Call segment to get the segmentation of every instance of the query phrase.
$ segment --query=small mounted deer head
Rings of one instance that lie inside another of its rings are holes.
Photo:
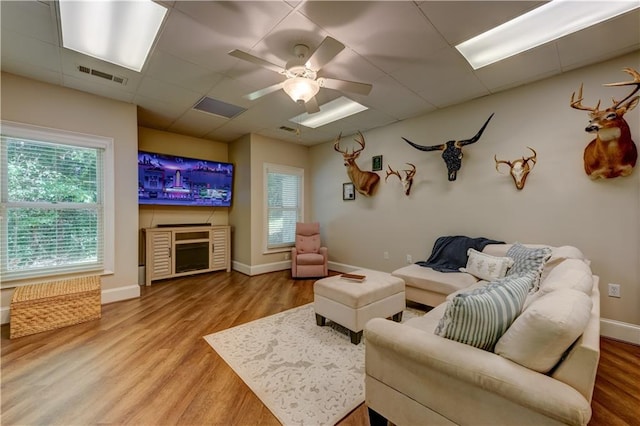
[[[409,196],[413,181],[416,171],[416,166],[410,163],[405,163],[413,168],[411,169],[406,169],[401,171],[405,173],[404,177],[397,171],[393,170],[390,165],[388,165],[389,171],[386,171],[385,183],[389,176],[393,175],[397,176],[400,180],[404,190],[405,195]]]
[[[535,150],[529,147],[528,148],[533,152],[533,156],[520,158],[512,161],[498,160],[496,155],[493,156],[496,163],[496,169],[500,174],[499,165],[502,164],[507,164],[510,168],[510,174],[518,190],[522,190],[526,182],[527,176],[534,167],[537,162],[537,154]]]
[[[350,154],[348,150],[349,149],[341,150],[339,146],[341,138],[341,132],[334,142],[334,150],[335,150],[343,155],[344,164],[347,168],[347,173],[349,178],[358,192],[366,196],[372,195],[379,181],[380,177],[375,173],[361,170],[358,166],[355,161],[358,157],[361,151],[363,151],[365,147],[365,142],[364,137],[361,132],[358,132],[358,137],[354,139],[360,146],[360,149],[354,149]]]
[[[619,101],[612,99],[612,106],[603,110],[599,109],[600,101],[593,107],[586,107],[582,105],[583,97],[583,85],[581,85],[576,98],[576,93],[572,93],[570,106],[575,109],[589,111],[589,125],[585,128],[586,133],[596,133],[596,138],[591,141],[584,150],[584,168],[587,175],[592,179],[603,178],[612,178],[631,174],[636,163],[638,154],[636,146],[631,137],[629,126],[623,117],[626,112],[630,111],[637,106],[640,96],[632,96],[640,90],[640,73],[632,68],[626,68],[622,70],[632,76],[633,81],[604,84],[606,86],[636,86],[626,97]]]

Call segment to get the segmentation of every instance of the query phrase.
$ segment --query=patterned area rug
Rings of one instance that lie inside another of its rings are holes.
[[[351,344],[347,330],[328,321],[325,327],[316,326],[313,303],[289,310],[203,337],[243,380],[283,425],[334,425],[364,401],[364,340],[358,345]],[[404,311],[403,321],[417,315],[416,311]]]

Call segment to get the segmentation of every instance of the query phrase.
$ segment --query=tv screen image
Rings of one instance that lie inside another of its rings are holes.
[[[140,205],[204,206],[211,207],[227,207],[231,205],[232,197],[233,164],[229,163],[139,151],[138,156],[138,199]]]

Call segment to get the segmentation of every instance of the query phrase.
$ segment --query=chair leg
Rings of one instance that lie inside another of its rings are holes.
[[[398,313],[394,315],[393,314],[392,320],[396,322],[401,322],[402,320],[403,313],[402,311]]]
[[[315,315],[316,319],[316,324],[319,326],[324,326],[326,322],[326,318],[316,313]]]
[[[369,421],[370,426],[387,426],[387,419],[372,409],[368,407]]]
[[[354,332],[350,330],[349,331],[351,343],[356,345],[360,343],[363,333],[363,331],[358,332]]]

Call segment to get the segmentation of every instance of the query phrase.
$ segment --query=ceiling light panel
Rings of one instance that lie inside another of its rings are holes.
[[[63,47],[139,72],[142,69],[167,12],[165,7],[150,0],[122,1],[94,1],[60,0],[59,6]]]
[[[321,111],[313,114],[304,113],[290,119],[291,122],[312,128],[317,128],[330,123],[347,117],[357,113],[368,109],[368,108],[348,98],[342,96],[319,107]]]
[[[456,46],[458,50],[474,68],[478,69],[575,32],[620,15],[640,7],[639,0],[603,1],[553,0],[531,11]]]

